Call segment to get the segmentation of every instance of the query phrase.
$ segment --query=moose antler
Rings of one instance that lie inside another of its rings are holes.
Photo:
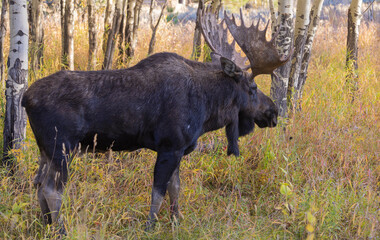
[[[218,21],[215,15],[212,11],[211,5],[206,8],[202,10],[200,20],[200,25],[202,33],[207,43],[213,52],[219,55],[227,58],[233,61],[237,65],[241,68],[245,70],[249,68],[249,66],[246,66],[245,63],[248,59],[246,57],[242,57],[240,53],[235,50],[235,40],[233,40],[231,44],[228,43],[227,34],[228,29],[223,27],[224,19],[218,25]]]
[[[245,53],[249,60],[253,76],[256,76],[260,74],[271,74],[278,67],[286,63],[292,54],[293,50],[292,48],[288,55],[281,57],[278,52],[275,46],[275,39],[278,34],[278,30],[274,35],[270,41],[266,41],[266,34],[268,27],[269,21],[263,31],[259,30],[260,18],[255,26],[253,22],[249,28],[245,27],[243,15],[241,8],[240,10],[241,26],[237,26],[235,17],[232,13],[232,18],[229,18],[225,10],[224,14],[224,20],[230,32],[244,53]]]

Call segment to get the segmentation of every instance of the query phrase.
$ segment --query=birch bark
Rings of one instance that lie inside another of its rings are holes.
[[[114,0],[107,0],[106,10],[105,11],[104,26],[103,43],[102,45],[103,55],[105,55],[107,47],[107,41],[109,33],[111,30],[112,26],[112,22],[114,11]]]
[[[131,44],[133,51],[133,56],[137,45],[138,37],[137,31],[139,26],[140,21],[140,15],[143,2],[143,0],[137,0],[136,3],[134,10],[134,15],[133,32],[133,38],[131,42]]]
[[[103,63],[102,68],[103,69],[110,69],[112,68],[112,64],[113,56],[115,51],[115,47],[117,39],[117,34],[120,28],[122,12],[122,0],[116,0],[115,10],[114,13],[112,27],[107,38],[107,45]]]
[[[191,59],[196,60],[198,60],[201,54],[201,44],[202,40],[201,39],[200,20],[200,15],[204,7],[204,2],[202,1],[200,1],[198,2],[197,15],[195,27],[193,41],[193,48],[192,52]]]
[[[291,113],[295,106],[297,109],[297,102],[294,102],[294,97],[295,91],[294,86],[297,86],[300,72],[301,62],[304,51],[305,44],[306,40],[307,32],[309,25],[310,18],[309,13],[310,15],[311,0],[306,0],[302,1],[298,1],[297,4],[296,21],[295,25],[294,42],[294,52],[291,61],[291,67],[288,86],[287,93],[288,111]]]
[[[44,42],[43,44],[44,33],[42,15],[42,8],[43,0],[30,0],[30,10],[29,14],[30,26],[30,33],[29,31],[31,42],[30,46],[31,64],[31,68],[33,72],[39,69],[42,63]]]
[[[118,65],[122,65],[125,59],[126,46],[125,41],[125,36],[126,24],[127,14],[128,0],[123,0],[122,3],[121,17],[120,22],[120,26],[118,32],[118,50],[119,54],[118,61]]]
[[[26,114],[21,105],[22,94],[26,91],[28,84],[28,38],[29,28],[28,24],[27,1],[25,0],[12,0],[9,5],[10,19],[10,48],[8,60],[8,78],[6,82],[6,88],[5,92],[6,102],[5,116],[3,134],[3,163],[9,166],[11,165],[11,155],[9,154],[9,150],[14,149],[21,149],[26,133]]]
[[[276,13],[273,0],[269,0],[269,5],[271,16],[271,20],[272,32],[276,31],[275,30],[275,28],[277,24],[277,13]]]
[[[4,87],[5,87],[4,65],[4,54],[3,56],[4,48],[4,39],[6,35],[7,31],[7,27],[8,11],[8,0],[3,0],[2,2],[2,6],[0,24],[0,80],[3,88]]]
[[[318,27],[318,24],[320,19],[320,15],[323,3],[324,0],[315,0],[312,6],[310,13],[310,22],[306,39],[305,43],[304,52],[302,57],[300,71],[298,79],[298,85],[294,85],[294,89],[295,93],[293,99],[294,102],[298,102],[302,98],[303,88],[306,81],[308,67],[311,55],[312,46],[315,34]],[[300,108],[300,103],[298,103],[298,107]]]
[[[74,0],[61,0],[61,3],[65,5],[61,7],[61,15],[61,21],[63,20],[63,24],[61,23],[62,27],[63,27],[62,38],[62,69],[65,69],[74,70],[74,37],[73,39],[74,31],[74,17],[73,13],[74,9]]]
[[[88,0],[87,4],[88,8],[88,25],[89,43],[89,47],[88,66],[88,70],[94,70],[96,66],[96,53],[97,48],[96,29],[96,17],[95,4],[95,0]]]
[[[276,40],[276,45],[280,55],[288,55],[293,43],[293,0],[283,0],[278,2],[278,8],[277,26],[275,29],[279,28],[279,34]],[[291,63],[289,60],[287,63],[276,69],[272,75],[272,80],[270,94],[271,97],[274,101],[279,110],[279,116],[287,117],[287,89],[288,85]]]
[[[348,92],[351,96],[351,101],[355,100],[354,99],[354,94],[358,89],[358,72],[357,74],[358,64],[357,62],[358,58],[358,45],[359,29],[361,17],[361,12],[362,0],[352,0],[352,1],[348,10],[348,23],[347,42],[346,65],[346,85]]]
[[[150,26],[152,33],[151,39],[149,44],[148,55],[150,55],[153,53],[155,45],[156,39],[156,34],[158,27],[159,24],[161,20],[165,9],[167,5],[167,0],[165,2],[162,6],[160,14],[155,25],[153,23],[153,12],[154,4],[155,0],[151,0],[150,11],[149,9]]]
[[[135,14],[136,0],[128,0],[127,13],[125,31],[125,35],[126,55],[126,62],[131,58],[134,56],[135,46],[135,42],[134,44],[135,38],[134,23],[135,19],[134,14]]]
[[[61,32],[61,68],[64,69],[63,65],[66,58],[64,58],[64,53],[63,49],[65,44],[65,12],[66,0],[60,0],[60,14]]]

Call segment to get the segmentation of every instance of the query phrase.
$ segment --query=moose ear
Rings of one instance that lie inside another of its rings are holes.
[[[233,77],[237,82],[241,76],[242,76],[243,72],[234,62],[224,57],[220,57],[221,66],[224,73],[231,77]]]

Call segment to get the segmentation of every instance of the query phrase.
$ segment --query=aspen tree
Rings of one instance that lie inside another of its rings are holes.
[[[128,0],[127,8],[127,12],[125,29],[125,37],[124,35],[126,49],[126,53],[125,57],[128,62],[128,59],[134,56],[135,46],[136,46],[135,41],[135,37],[136,32],[134,31],[135,17],[134,18],[136,4],[137,0]]]
[[[153,23],[153,12],[154,4],[155,0],[151,0],[150,8],[149,13],[150,23],[150,27],[152,31],[152,34],[151,39],[149,45],[148,55],[150,55],[153,53],[155,45],[155,38],[159,24],[161,20],[165,9],[167,5],[167,0],[166,0],[164,4],[162,5],[160,14],[155,25]]]
[[[295,101],[299,98],[295,95],[295,91],[294,87],[298,85],[298,81],[302,59],[303,54],[306,40],[307,32],[309,26],[310,20],[310,16],[311,0],[306,0],[302,1],[297,1],[296,20],[295,24],[294,39],[294,47],[295,49],[291,61],[292,66],[291,67],[288,86],[287,93],[288,111],[292,111],[294,107],[294,104],[297,105]]]
[[[61,16],[62,38],[62,69],[65,69],[74,70],[74,17],[73,13],[74,9],[74,0],[61,0]]]
[[[298,84],[294,86],[295,95],[293,101],[296,102],[301,100],[302,96],[303,88],[305,84],[307,76],[307,72],[310,60],[312,47],[314,39],[315,34],[317,30],[320,18],[321,11],[323,4],[323,0],[314,0],[310,12],[310,22],[305,42],[305,46],[303,50],[303,54],[300,68],[298,80]],[[297,104],[300,110],[300,103]]]
[[[112,67],[112,61],[115,50],[116,43],[117,39],[117,35],[120,28],[122,16],[122,0],[116,0],[116,2],[114,14],[113,18],[112,27],[107,38],[107,44],[103,62],[102,69],[111,69]]]
[[[0,21],[0,78],[2,86],[5,87],[4,65],[4,54],[3,56],[4,48],[4,39],[6,35],[7,31],[7,27],[8,11],[8,0],[3,0],[2,3],[2,7]]]
[[[196,60],[198,60],[201,54],[201,46],[202,42],[200,26],[200,16],[202,11],[203,11],[204,6],[204,2],[205,1],[201,0],[198,2],[197,15],[195,27],[193,41],[193,49],[191,57],[191,59]]]
[[[278,2],[279,6],[279,10],[276,14],[273,1],[271,0],[269,2],[271,12],[272,34],[279,31],[276,42],[280,55],[289,54],[289,49],[293,49],[292,61],[290,61],[276,70],[272,76],[271,97],[275,102],[279,109],[279,115],[283,117],[288,117],[288,111],[299,110],[301,109],[300,101],[302,97],[303,87],[306,81],[308,65],[310,60],[312,46],[315,34],[318,26],[323,0],[311,0],[297,1],[297,6],[295,31],[292,26],[293,21],[291,16],[292,12],[292,0],[283,0]]]
[[[106,10],[105,11],[104,26],[103,43],[102,45],[103,55],[105,55],[107,47],[107,41],[110,30],[111,32],[113,16],[115,7],[114,6],[115,3],[114,0],[107,0]]]
[[[346,65],[346,85],[350,95],[353,102],[354,98],[354,94],[358,89],[358,72],[357,74],[358,64],[357,62],[358,58],[358,42],[360,21],[362,16],[361,13],[362,0],[352,0],[352,1],[348,10],[348,21],[347,42]]]
[[[278,2],[278,12],[276,20],[275,30],[280,29],[279,33],[277,37],[276,42],[277,49],[281,56],[285,56],[289,55],[292,47],[293,41],[293,0],[283,0]],[[272,81],[271,86],[270,95],[272,99],[275,103],[279,110],[279,116],[287,117],[287,90],[291,63],[289,60],[287,63],[276,69],[272,75]]]
[[[96,17],[95,4],[95,0],[89,0],[87,1],[88,13],[88,25],[89,43],[89,47],[88,66],[88,70],[94,70],[96,66],[96,51],[97,47],[96,28]]]
[[[43,26],[44,24],[42,12],[43,2],[42,0],[32,0],[29,2],[30,6],[29,16],[30,24],[29,22],[30,27],[30,31],[29,31],[31,43],[30,49],[31,67],[32,71],[37,71],[42,63],[43,55],[44,41],[43,43],[44,35],[44,30]]]
[[[28,85],[28,35],[29,31],[27,7],[27,0],[12,0],[9,5],[10,29],[10,47],[8,61],[8,78],[6,82],[6,88],[5,93],[6,101],[5,116],[3,134],[3,163],[9,166],[11,165],[11,155],[9,154],[9,150],[16,149],[21,149],[23,140],[25,139],[26,131],[26,114],[24,109],[21,105],[21,101],[23,94],[26,90]]]

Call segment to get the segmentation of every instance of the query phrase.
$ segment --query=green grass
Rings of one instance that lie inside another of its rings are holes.
[[[254,133],[240,139],[241,157],[227,157],[226,152],[227,143],[223,129],[200,137],[200,142],[214,146],[201,152],[196,151],[184,157],[181,164],[180,225],[173,224],[169,216],[169,204],[165,202],[159,216],[159,222],[155,232],[144,232],[144,226],[149,209],[153,170],[156,153],[146,150],[130,153],[125,152],[113,153],[112,157],[100,154],[89,154],[74,159],[70,168],[70,179],[67,185],[61,215],[67,228],[67,239],[289,239],[380,239],[380,195],[380,150],[380,133],[379,108],[380,87],[378,79],[380,55],[378,49],[378,25],[362,26],[359,44],[359,90],[355,102],[351,103],[344,86],[345,42],[345,27],[334,31],[328,23],[324,23],[318,31],[315,42],[302,104],[302,112],[295,113],[294,117],[272,129],[256,129]],[[15,176],[8,177],[4,169],[0,169],[0,239],[41,239],[50,237],[54,228],[43,226],[36,193],[32,183],[38,164],[38,150],[29,127],[24,150],[20,151]],[[191,55],[193,25],[178,26],[162,23],[157,38],[156,51],[173,51],[187,57]],[[59,70],[59,59],[60,39],[46,35],[45,65],[35,76],[42,77]],[[87,69],[87,43],[86,26],[80,25],[76,35],[76,69]],[[136,56],[130,64],[134,64],[146,56],[151,31],[144,27],[139,33],[139,41]],[[257,79],[258,86],[268,94],[270,85],[267,75]],[[55,23],[47,23],[48,32],[60,32]],[[99,50],[99,60],[103,59]]]

